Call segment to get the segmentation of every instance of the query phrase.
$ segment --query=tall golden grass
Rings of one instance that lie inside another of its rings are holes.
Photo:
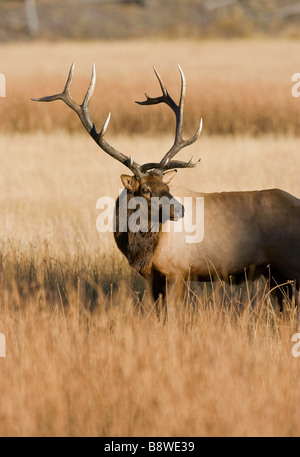
[[[259,134],[272,133],[300,135],[300,103],[291,96],[291,76],[299,70],[299,41],[274,41],[262,40],[222,42],[218,41],[158,41],[98,43],[33,43],[29,45],[0,45],[1,64],[0,70],[7,78],[7,99],[2,99],[0,104],[1,132],[15,131],[24,132],[38,130],[49,132],[58,128],[73,132],[82,129],[75,115],[57,103],[50,106],[32,106],[31,98],[62,91],[72,60],[77,63],[72,91],[75,98],[81,101],[89,82],[92,63],[96,62],[98,77],[95,93],[91,105],[91,110],[97,125],[102,125],[108,112],[112,112],[110,131],[114,133],[143,133],[154,134],[167,132],[173,122],[172,116],[167,107],[141,107],[134,104],[134,100],[143,100],[145,90],[151,95],[159,95],[160,89],[151,67],[155,64],[175,99],[179,96],[180,81],[176,63],[181,65],[187,77],[186,120],[186,131],[189,135],[198,123],[200,116],[204,117],[206,134]]]
[[[253,436],[295,436],[300,434],[299,399],[299,360],[293,358],[291,337],[297,331],[298,321],[295,309],[288,302],[282,315],[274,308],[264,281],[244,288],[225,288],[220,282],[196,288],[190,283],[182,309],[175,320],[165,323],[159,320],[143,298],[143,283],[131,271],[115,247],[112,234],[99,234],[96,229],[96,200],[103,195],[118,196],[118,176],[125,169],[101,151],[86,134],[60,132],[48,134],[2,134],[0,138],[1,179],[0,184],[1,238],[0,301],[0,332],[6,336],[7,357],[0,360],[1,369],[0,436]],[[182,170],[177,177],[177,184],[204,191],[260,188],[278,186],[299,197],[299,139],[285,136],[253,138],[246,136],[213,137],[204,135],[199,142],[180,155],[187,158],[191,154],[202,157],[202,164],[196,170]],[[169,148],[171,137],[121,136],[108,138],[114,146],[142,162],[150,156],[156,161]]]

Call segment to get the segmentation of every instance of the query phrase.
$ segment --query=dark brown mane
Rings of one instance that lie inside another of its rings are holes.
[[[131,267],[135,268],[140,274],[145,275],[151,272],[153,255],[158,243],[160,226],[158,231],[151,231],[149,223],[148,231],[144,232],[141,231],[133,232],[127,229],[125,232],[120,231],[120,196],[117,200],[115,209],[116,213],[116,225],[114,233],[114,236],[117,246],[126,257]],[[131,209],[127,209],[126,222],[127,223],[129,218],[134,212],[136,210]],[[130,199],[134,197],[134,194],[127,192],[127,207]],[[149,217],[147,213],[147,221]]]

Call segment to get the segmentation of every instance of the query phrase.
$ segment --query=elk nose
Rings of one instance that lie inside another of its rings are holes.
[[[174,212],[174,220],[177,221],[181,218],[185,217],[184,216],[184,206],[182,205],[177,205],[176,207],[175,205]]]

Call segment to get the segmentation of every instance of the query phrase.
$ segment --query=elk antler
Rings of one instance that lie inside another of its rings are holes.
[[[141,166],[132,160],[133,159],[119,152],[105,141],[104,136],[110,120],[110,112],[100,132],[97,131],[93,122],[91,121],[88,108],[89,102],[94,90],[96,78],[95,64],[93,65],[91,81],[83,101],[81,105],[79,105],[74,101],[70,95],[70,87],[72,82],[75,63],[73,62],[71,66],[66,84],[62,93],[50,96],[39,98],[33,98],[32,101],[38,101],[49,102],[57,100],[63,100],[70,108],[76,112],[85,128],[98,145],[108,154],[122,163],[130,169],[134,174],[138,178],[142,176]]]
[[[83,101],[81,105],[77,104],[72,98],[70,94],[70,88],[73,78],[75,62],[73,62],[70,69],[66,84],[62,93],[57,94],[40,98],[32,98],[33,101],[51,102],[52,101],[61,100],[77,113],[83,125],[95,142],[108,154],[128,167],[138,179],[152,170],[162,173],[164,171],[176,168],[192,168],[198,165],[199,161],[193,163],[193,157],[189,162],[175,161],[171,160],[181,149],[193,143],[199,138],[202,128],[202,118],[198,129],[194,136],[187,140],[183,140],[182,136],[183,124],[183,115],[185,96],[185,77],[179,65],[178,65],[181,77],[181,93],[179,105],[177,105],[169,95],[165,86],[155,67],[154,68],[155,73],[159,81],[163,95],[156,98],[151,98],[146,95],[146,101],[142,102],[135,102],[141,105],[150,105],[164,102],[171,107],[175,114],[176,118],[176,129],[174,145],[171,148],[159,163],[147,163],[141,166],[131,158],[118,151],[106,142],[104,138],[110,119],[110,112],[99,133],[96,128],[90,117],[88,108],[90,99],[94,91],[96,78],[95,64],[93,65],[91,81]]]
[[[180,66],[178,65],[181,78],[181,91],[179,105],[176,104],[169,94],[160,76],[155,67],[154,66],[154,71],[158,79],[162,92],[162,96],[152,98],[145,94],[146,100],[142,102],[135,102],[141,105],[152,105],[162,103],[166,103],[173,111],[175,113],[176,121],[175,140],[173,145],[169,151],[165,154],[160,163],[148,163],[141,166],[141,171],[144,173],[152,169],[163,171],[175,168],[192,168],[198,165],[200,159],[194,163],[192,157],[189,162],[175,161],[170,160],[182,149],[194,143],[199,137],[202,130],[202,120],[201,118],[199,126],[193,137],[184,141],[182,137],[183,125],[183,118],[186,86],[184,74]]]

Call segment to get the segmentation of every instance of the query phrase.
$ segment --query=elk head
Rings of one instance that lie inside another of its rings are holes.
[[[147,222],[147,226],[148,230],[162,224],[168,220],[176,221],[184,215],[184,206],[179,202],[170,194],[168,184],[172,180],[176,173],[176,170],[167,171],[161,174],[156,173],[156,172],[152,170],[138,180],[135,176],[125,175],[121,175],[121,180],[125,188],[129,194],[129,198],[135,200],[138,206],[142,200],[146,209],[145,219]],[[131,208],[133,203],[131,202]]]
[[[161,103],[165,103],[171,108],[175,115],[176,121],[175,138],[173,146],[170,149],[163,157],[159,163],[147,163],[140,165],[131,158],[118,151],[106,142],[104,138],[110,119],[110,112],[101,130],[98,132],[89,115],[89,102],[94,90],[96,78],[95,63],[93,66],[91,80],[82,104],[78,105],[72,98],[70,94],[70,88],[74,71],[74,63],[73,61],[63,92],[59,94],[33,99],[35,101],[51,102],[57,100],[62,100],[73,110],[77,113],[83,125],[95,142],[108,154],[128,167],[134,175],[122,175],[121,179],[125,189],[127,190],[131,197],[142,197],[146,199],[149,211],[157,211],[159,222],[164,222],[168,213],[171,220],[177,220],[183,216],[184,210],[183,206],[170,194],[168,185],[176,173],[178,168],[194,168],[201,161],[193,162],[193,158],[188,162],[173,160],[174,156],[183,148],[192,144],[199,138],[202,128],[202,118],[198,128],[194,136],[186,140],[182,139],[184,103],[186,87],[184,74],[178,64],[181,78],[181,92],[178,106],[170,96],[160,76],[154,67],[154,71],[157,77],[162,91],[162,95],[158,97],[152,98],[146,94],[146,100],[142,102],[135,102],[141,105],[153,105]],[[157,197],[161,199],[157,206],[151,204],[153,197]],[[168,205],[170,211],[166,210]],[[169,201],[169,205],[165,203]]]

